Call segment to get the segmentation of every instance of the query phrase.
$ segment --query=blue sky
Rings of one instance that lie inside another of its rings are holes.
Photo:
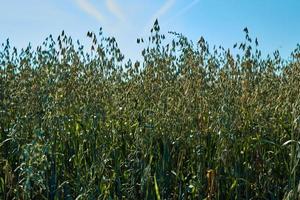
[[[197,41],[202,35],[211,45],[221,45],[227,48],[231,48],[235,42],[243,41],[244,35],[242,31],[244,27],[248,27],[251,36],[259,39],[260,47],[264,54],[274,52],[277,48],[285,58],[287,57],[300,41],[300,0],[294,0],[25,0],[0,0],[0,42],[2,43],[9,37],[13,46],[26,47],[29,42],[35,45],[41,44],[48,35],[53,34],[56,38],[63,30],[75,39],[80,39],[84,44],[87,40],[86,35],[87,31],[97,32],[101,26],[106,36],[115,36],[123,53],[129,57],[136,58],[142,47],[136,43],[136,38],[149,35],[151,26],[157,17],[163,32],[172,31],[182,33],[193,41]]]

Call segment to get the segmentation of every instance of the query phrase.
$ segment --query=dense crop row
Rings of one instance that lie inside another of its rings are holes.
[[[196,45],[182,35],[175,33],[169,34],[174,38],[169,44],[159,32],[159,25],[155,23],[148,41],[138,38],[138,43],[147,47],[142,51],[143,61],[137,62],[125,61],[114,38],[109,38],[89,32],[88,36],[92,42],[91,48],[87,50],[78,42],[74,44],[71,38],[62,33],[56,41],[51,36],[37,49],[28,48],[20,51],[10,47],[9,42],[1,46],[0,56],[0,199],[186,199],[296,199],[300,175],[299,171],[300,147],[299,139],[300,129],[300,46],[294,51],[290,60],[282,60],[278,52],[263,59],[257,46],[257,41],[253,42],[245,29],[246,40],[234,48],[240,55],[233,55],[230,51],[219,48],[210,48],[202,37]]]

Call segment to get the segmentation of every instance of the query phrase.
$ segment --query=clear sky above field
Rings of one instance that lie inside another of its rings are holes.
[[[163,32],[172,31],[182,33],[195,42],[202,36],[212,45],[221,45],[227,48],[231,48],[235,42],[243,41],[244,35],[242,31],[244,27],[248,27],[251,37],[258,37],[261,50],[265,53],[271,53],[278,48],[284,57],[287,57],[300,41],[300,0],[25,0],[0,0],[0,42],[2,43],[9,37],[12,44],[18,47],[24,47],[30,42],[34,45],[41,44],[48,35],[52,34],[56,37],[63,30],[74,38],[83,41],[87,41],[86,36],[87,31],[97,32],[101,26],[106,36],[115,36],[123,53],[130,57],[136,57],[141,47],[136,44],[136,38],[149,35],[151,26],[157,17]]]

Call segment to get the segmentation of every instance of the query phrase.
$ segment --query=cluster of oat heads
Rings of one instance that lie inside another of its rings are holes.
[[[180,34],[172,32],[166,37],[174,37],[168,44],[164,35],[159,33],[159,24],[155,23],[148,41],[140,38],[137,42],[146,47],[142,52],[143,60],[139,62],[125,61],[115,39],[103,36],[101,29],[98,34],[87,32],[93,44],[86,50],[79,42],[75,42],[63,32],[56,40],[50,35],[41,46],[35,49],[29,46],[25,49],[19,50],[11,47],[8,41],[0,47],[0,196],[5,199],[204,199],[294,199],[298,197],[300,146],[299,140],[300,126],[300,72],[300,46],[293,52],[291,60],[283,60],[277,52],[265,58],[261,58],[257,40],[251,41],[247,28],[245,41],[234,46],[241,53],[237,56],[222,48],[210,48],[204,38],[200,38],[198,43],[194,44]]]

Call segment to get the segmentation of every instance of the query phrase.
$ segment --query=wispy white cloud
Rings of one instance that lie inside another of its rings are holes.
[[[170,10],[171,7],[175,4],[175,0],[167,0],[159,9],[152,17],[145,28],[144,32],[148,32],[150,28],[151,28],[153,24],[156,19],[160,19],[160,17]]]
[[[95,8],[88,0],[75,0],[81,10],[82,10],[92,17],[93,17],[99,21],[100,23],[104,23],[105,22],[105,18],[100,12],[100,11]]]
[[[193,0],[192,2],[188,4],[180,10],[171,18],[164,23],[167,24],[168,24],[177,18],[183,15],[189,11],[189,10],[193,8],[193,6],[194,6],[200,2],[200,0]]]
[[[163,15],[174,5],[175,1],[176,0],[167,0],[163,5],[155,14],[152,18],[153,19],[155,19],[153,21],[157,18],[161,17]]]
[[[106,5],[110,12],[116,16],[119,20],[125,22],[126,20],[124,15],[121,9],[117,3],[113,0],[106,0]]]

